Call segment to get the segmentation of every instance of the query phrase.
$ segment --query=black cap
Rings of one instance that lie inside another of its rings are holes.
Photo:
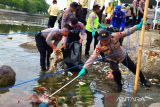
[[[101,30],[99,33],[98,40],[102,41],[100,40],[106,40],[111,37],[111,35],[110,37],[111,33],[105,29],[106,30]]]
[[[93,9],[96,9],[101,7],[97,4],[94,4],[93,7]]]
[[[75,9],[79,8],[78,7],[78,3],[77,2],[73,2],[70,4],[70,8],[71,7]]]

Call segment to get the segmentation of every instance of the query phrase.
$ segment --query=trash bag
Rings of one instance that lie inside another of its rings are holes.
[[[81,60],[81,44],[80,44],[77,42],[74,42],[70,43],[67,47],[67,48],[62,50],[65,64],[66,64],[69,69],[70,67],[69,71],[74,72],[79,72],[82,67],[83,62]]]

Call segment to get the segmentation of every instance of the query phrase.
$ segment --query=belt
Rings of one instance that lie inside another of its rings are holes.
[[[40,31],[35,35],[38,36],[42,36],[42,32]]]

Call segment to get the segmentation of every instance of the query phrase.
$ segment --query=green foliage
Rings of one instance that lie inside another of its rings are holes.
[[[23,11],[27,12],[31,14],[42,13],[47,13],[47,10],[49,6],[50,5],[46,4],[45,0],[2,0],[1,2],[0,0],[0,4],[2,4],[8,6],[12,9],[16,10]]]
[[[78,98],[78,101],[82,101],[83,103],[83,105],[88,106],[92,105],[94,100],[94,97],[92,92],[89,86],[89,83],[84,84],[86,85],[81,85],[79,86],[78,95],[77,94]]]

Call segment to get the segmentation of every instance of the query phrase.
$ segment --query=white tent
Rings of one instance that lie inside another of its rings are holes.
[[[154,25],[153,24],[153,29],[155,29],[155,25],[158,21],[157,20],[157,12],[159,12],[158,9],[158,5],[160,1],[160,0],[156,0],[157,3],[155,9],[155,15],[153,23]]]

